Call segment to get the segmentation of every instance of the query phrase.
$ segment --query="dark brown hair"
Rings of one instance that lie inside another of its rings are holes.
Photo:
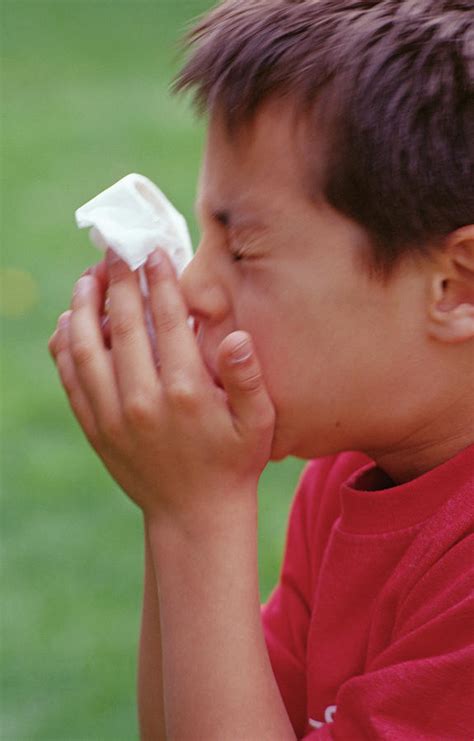
[[[261,105],[271,97],[284,96],[316,126],[323,102],[328,100],[328,115],[331,122],[323,192],[329,203],[364,226],[374,243],[373,266],[386,275],[402,255],[414,251],[421,253],[456,229],[474,221],[474,12],[471,0],[228,0],[203,17],[187,36],[190,57],[175,82],[175,90],[192,89],[199,110],[210,112],[219,107],[231,132],[251,121]]]

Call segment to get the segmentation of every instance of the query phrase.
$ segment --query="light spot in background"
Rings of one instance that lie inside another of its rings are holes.
[[[37,282],[33,276],[29,273],[15,268],[4,268],[0,270],[0,315],[10,317],[20,317],[25,315],[32,311],[39,299],[39,287]]]

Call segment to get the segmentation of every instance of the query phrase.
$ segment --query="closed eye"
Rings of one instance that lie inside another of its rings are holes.
[[[243,260],[245,256],[243,249],[242,251],[239,251],[231,252],[231,257],[234,262],[237,262]]]
[[[228,249],[233,262],[238,262],[244,259],[248,260],[258,256],[255,253],[255,249],[260,243],[262,236],[267,230],[265,227],[258,223],[249,223],[235,222],[228,210],[223,209],[213,211],[212,214],[213,221],[226,230]]]
[[[243,260],[245,258],[249,258],[253,256],[253,244],[255,241],[255,237],[253,237],[247,232],[236,229],[229,229],[229,237],[230,253],[233,261],[236,262]]]

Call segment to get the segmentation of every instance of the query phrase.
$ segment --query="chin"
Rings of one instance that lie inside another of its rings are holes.
[[[271,450],[269,458],[272,462],[282,461],[289,456],[298,455],[294,451],[289,439],[285,440],[283,436],[276,426],[272,442]]]
[[[277,433],[274,436],[270,456],[270,460],[276,462],[280,461],[290,456],[303,460],[311,460],[317,458],[322,458],[330,455],[334,455],[348,449],[343,443],[343,441],[331,441],[325,440],[324,444],[310,444],[307,442],[285,439]]]
[[[272,448],[272,450],[269,459],[272,462],[278,462],[283,460],[289,456],[293,454],[290,453],[280,452],[281,451],[274,452]]]
[[[327,431],[318,433],[315,429],[297,430],[288,426],[286,427],[279,422],[280,417],[277,417],[269,459],[273,462],[279,462],[290,456],[304,460],[309,460],[335,454],[348,449],[346,445],[347,441],[342,439],[342,436],[329,436]]]

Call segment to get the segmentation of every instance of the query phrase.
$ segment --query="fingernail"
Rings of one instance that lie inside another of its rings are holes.
[[[155,270],[159,270],[163,265],[164,261],[163,259],[163,255],[160,250],[154,250],[149,256],[147,261],[148,267]]]
[[[64,329],[68,326],[70,316],[69,312],[65,313],[63,313],[59,318],[58,322],[58,326],[60,329]]]
[[[246,340],[238,346],[233,350],[231,354],[230,359],[232,363],[242,363],[250,359],[252,352],[250,344],[248,340]]]
[[[91,284],[91,276],[82,276],[76,283],[74,289],[74,296],[81,296],[85,295],[88,291]]]
[[[106,261],[108,266],[111,267],[115,265],[120,262],[120,259],[118,255],[110,248],[108,248],[106,252]]]

